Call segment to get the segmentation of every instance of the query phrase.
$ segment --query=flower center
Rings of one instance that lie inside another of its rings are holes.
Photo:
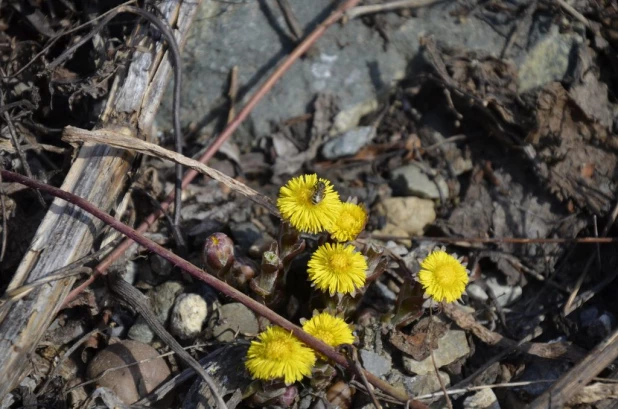
[[[281,339],[272,342],[269,346],[268,355],[273,360],[277,360],[288,359],[293,355],[292,347],[292,343],[285,339]]]
[[[435,273],[435,278],[437,282],[440,286],[444,286],[446,287],[454,284],[456,280],[456,275],[451,266],[446,265],[436,268]]]
[[[323,341],[325,343],[329,345],[332,345],[333,339],[332,333],[331,332],[324,329],[320,329],[315,332],[314,336],[319,339]]]
[[[348,269],[349,265],[348,261],[349,261],[348,257],[344,254],[333,254],[330,259],[329,263],[332,270],[336,272],[342,272]]]
[[[353,228],[356,221],[356,220],[350,213],[346,213],[342,212],[344,214],[341,214],[339,223],[342,228],[347,229]]]

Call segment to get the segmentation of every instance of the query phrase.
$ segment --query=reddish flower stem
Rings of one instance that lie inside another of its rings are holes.
[[[233,121],[231,121],[223,131],[198,160],[204,164],[210,159],[248,116],[261,99],[271,90],[274,85],[292,65],[302,55],[324,34],[328,27],[340,20],[346,11],[356,5],[361,0],[347,0],[342,4],[304,40],[296,48],[271,75],[249,100]],[[123,255],[132,243],[132,239],[128,238],[122,242],[104,259],[95,267],[92,275],[87,280],[71,291],[64,301],[65,306],[76,297],[100,275],[104,274],[111,264]],[[140,233],[146,232],[156,220],[160,218],[173,202],[175,197],[174,191],[172,191],[158,209],[149,215],[136,229]],[[199,174],[193,169],[187,171],[182,181],[183,190]]]
[[[299,339],[307,345],[326,356],[333,361],[348,369],[349,365],[345,357],[338,353],[331,347],[305,332],[300,328],[257,301],[205,272],[194,265],[154,242],[128,226],[122,223],[84,199],[73,194],[31,179],[10,171],[0,170],[2,180],[18,183],[62,199],[77,206],[101,220],[105,223],[145,248],[159,255],[194,277],[201,280],[227,296],[243,304],[258,314],[264,317],[273,323],[291,332]],[[402,391],[393,387],[365,370],[365,376],[370,383],[396,399],[405,402],[410,398]],[[409,406],[414,409],[425,409],[426,405],[416,401],[410,401]]]

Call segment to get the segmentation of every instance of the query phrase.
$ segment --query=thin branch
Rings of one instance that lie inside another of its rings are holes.
[[[575,310],[579,306],[573,301],[575,301],[583,283],[594,260],[595,254],[591,253],[575,285],[575,286],[563,308],[563,313],[565,317]],[[604,227],[602,232],[602,236],[606,236],[618,217],[618,201]]]
[[[98,208],[86,200],[66,191],[47,185],[10,171],[0,170],[0,174],[4,180],[19,183],[34,189],[38,189],[75,205],[94,216],[140,245],[167,260],[192,276],[204,282],[234,300],[239,302],[271,322],[291,332],[300,340],[315,350],[321,353],[338,364],[348,368],[349,364],[344,356],[336,352],[334,348],[326,344],[322,341],[310,335],[297,326],[257,301],[202,270],[134,230]],[[387,383],[369,372],[363,371],[370,383],[393,397],[403,402],[407,401],[409,397],[403,392]],[[411,401],[410,406],[414,409],[426,409],[426,405],[417,401]]]
[[[444,0],[399,0],[386,3],[367,5],[355,7],[346,12],[346,17],[349,19],[353,19],[365,15],[407,8],[417,8],[430,6],[439,3],[446,1]]]
[[[553,380],[537,380],[535,381],[526,381],[485,385],[473,386],[464,388],[452,389],[445,391],[449,395],[459,394],[487,389],[515,387],[525,386],[533,384],[544,383],[550,383],[555,381]],[[415,397],[419,400],[423,400],[432,399],[444,396],[444,392],[442,391],[432,393],[419,396]]]
[[[565,1],[563,0],[555,0],[557,4],[561,7],[568,13],[581,22],[587,27],[591,29],[593,29],[593,28],[589,21],[580,13],[574,8]]]

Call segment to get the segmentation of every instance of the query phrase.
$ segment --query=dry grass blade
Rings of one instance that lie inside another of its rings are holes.
[[[429,6],[445,1],[443,0],[399,0],[381,4],[374,4],[355,7],[346,12],[346,17],[349,19],[353,19],[364,15],[396,10],[406,8],[416,8]]]
[[[88,142],[105,144],[117,148],[130,150],[179,163],[222,183],[231,189],[245,196],[256,203],[264,207],[275,216],[280,216],[276,207],[269,198],[252,189],[244,184],[198,161],[166,149],[154,144],[150,143],[107,130],[102,130],[90,131],[70,126],[65,129],[63,136],[64,141],[70,143]]]

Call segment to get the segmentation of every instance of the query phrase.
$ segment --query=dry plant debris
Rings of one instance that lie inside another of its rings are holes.
[[[221,93],[230,106],[212,114],[227,126],[207,148],[201,124],[187,124],[185,155],[170,151],[172,130],[163,128],[157,145],[153,128],[126,133],[127,117],[115,112],[109,120],[118,126],[93,129],[119,80],[139,73],[125,71],[137,54],[154,67],[147,42],[126,42],[135,29],[145,39],[162,35],[135,16],[113,14],[144,6],[135,2],[85,6],[65,0],[61,2],[0,2],[0,138],[2,238],[0,318],[66,277],[80,277],[80,284],[40,338],[17,388],[0,397],[0,407],[122,407],[157,404],[172,408],[242,407],[316,408],[333,405],[348,409],[372,407],[544,408],[548,407],[615,408],[618,353],[615,238],[617,153],[618,11],[613,1],[543,1],[503,2],[367,1],[344,12],[344,8],[360,2],[349,0],[315,29],[304,25],[304,5],[294,0],[260,3],[256,17],[272,20],[283,39],[292,39],[296,51],[269,75],[257,69],[254,80],[266,84],[248,99],[240,74],[246,61],[222,68],[231,72],[229,88]],[[331,51],[328,43],[313,44],[325,29],[344,16],[337,48],[359,39],[345,33],[352,24],[365,25],[382,41],[385,59],[401,46],[397,36],[409,21],[424,18],[426,7],[443,10],[439,29],[449,31],[472,20],[491,26],[505,41],[490,52],[422,36],[418,53],[406,56],[410,68],[398,81],[384,85],[376,64],[366,67],[376,84],[375,98],[351,113],[342,105],[338,89],[319,89],[300,115],[273,123],[270,134],[257,136],[247,118],[266,94],[289,67],[300,56],[319,68]],[[19,285],[10,284],[55,195],[71,200],[106,221],[107,227],[92,226],[92,254]],[[52,188],[64,182],[77,151],[96,144],[115,148],[127,155],[144,154],[134,165],[110,216],[98,212],[87,203]],[[177,195],[176,220],[169,216],[176,165],[189,167],[182,196]],[[244,1],[226,3],[209,18],[217,23],[234,18],[233,9],[256,6]],[[124,363],[100,360],[116,349],[131,353]],[[342,113],[359,120],[342,132]],[[114,228],[131,237],[118,247]],[[172,9],[145,8],[158,19]],[[125,383],[119,373],[144,382]],[[559,47],[569,47],[562,61]]]

